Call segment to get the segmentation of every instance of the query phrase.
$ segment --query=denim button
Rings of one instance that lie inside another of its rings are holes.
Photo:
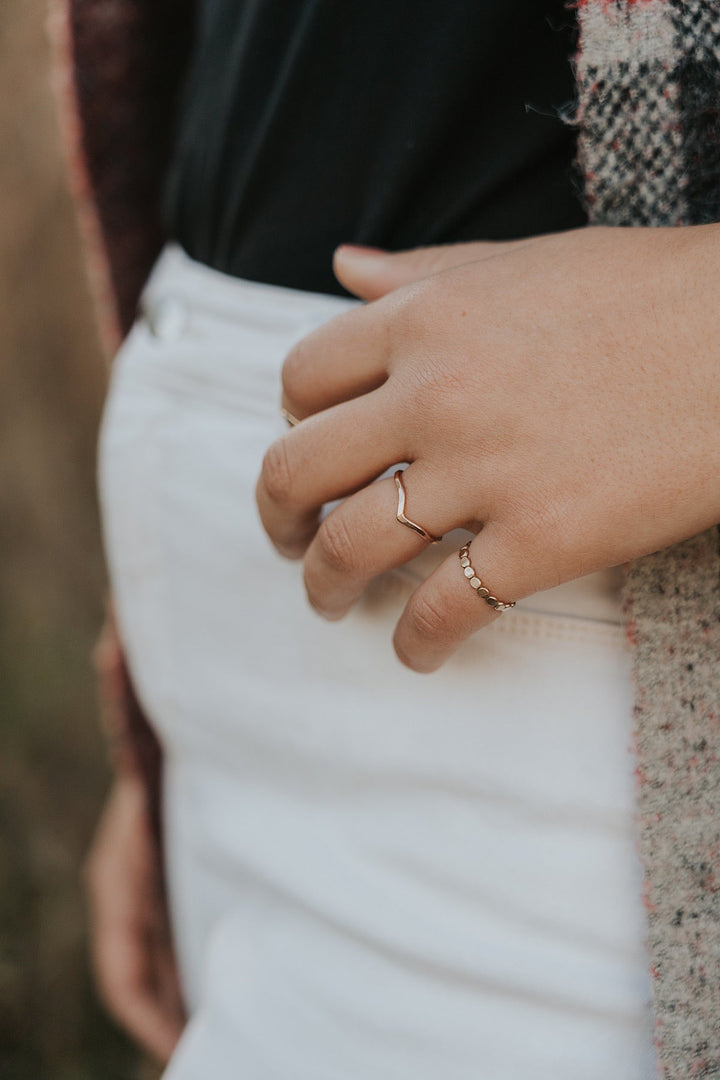
[[[174,296],[166,296],[150,300],[146,307],[146,318],[151,333],[156,337],[162,340],[170,341],[180,339],[186,326],[188,314],[186,304],[181,298]]]

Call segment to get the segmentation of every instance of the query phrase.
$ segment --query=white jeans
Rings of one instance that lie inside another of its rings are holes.
[[[439,673],[421,677],[400,666],[390,646],[391,631],[414,584],[463,539],[457,533],[403,569],[380,579],[340,624],[325,624],[305,603],[300,566],[277,557],[260,528],[252,495],[263,452],[285,426],[279,415],[279,370],[291,343],[354,302],[234,279],[197,264],[173,246],[162,255],[144,295],[147,317],[137,323],[115,361],[100,435],[98,467],[105,542],[120,624],[137,688],[164,744],[167,853],[171,903],[182,975],[193,1018],[166,1075],[167,1080],[646,1080],[652,1074],[640,870],[634,844],[630,675],[614,574],[596,575],[527,600],[469,641]]]

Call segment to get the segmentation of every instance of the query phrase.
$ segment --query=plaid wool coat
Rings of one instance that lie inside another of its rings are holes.
[[[720,655],[720,545],[717,528],[630,566],[625,587],[626,626],[634,657],[638,840],[645,873],[648,961],[652,975],[659,1075],[671,1080],[720,1077],[720,696],[717,666]],[[687,225],[720,221],[720,0],[578,0],[579,48],[575,61],[577,101],[571,122],[578,126],[579,164],[590,222],[626,226]],[[139,292],[164,239],[158,215],[159,186],[169,150],[179,84],[192,39],[192,0],[52,0],[57,82],[71,181],[78,208],[103,334],[109,357],[133,321]],[[150,784],[159,756],[126,667],[127,721]]]

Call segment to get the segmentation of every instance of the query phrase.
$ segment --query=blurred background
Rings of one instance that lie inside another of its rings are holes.
[[[66,190],[49,79],[49,51],[45,33],[45,0],[0,0],[0,1076],[4,1080],[134,1080],[154,1075],[105,1017],[94,996],[89,974],[80,869],[108,779],[104,746],[98,731],[95,689],[90,653],[102,619],[105,582],[95,497],[95,442],[107,373],[95,331],[72,210]]]

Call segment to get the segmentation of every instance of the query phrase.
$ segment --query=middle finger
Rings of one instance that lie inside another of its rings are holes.
[[[384,478],[370,485],[347,499],[324,519],[306,554],[304,573],[306,590],[312,607],[329,619],[340,619],[361,595],[369,583],[381,573],[402,566],[425,550],[429,543],[412,529],[399,523],[396,518],[398,503],[396,487],[393,478]],[[402,478],[407,498],[404,514],[433,536],[438,537],[466,522],[458,520],[457,501],[449,490],[447,482],[425,463],[417,462],[403,472]]]

